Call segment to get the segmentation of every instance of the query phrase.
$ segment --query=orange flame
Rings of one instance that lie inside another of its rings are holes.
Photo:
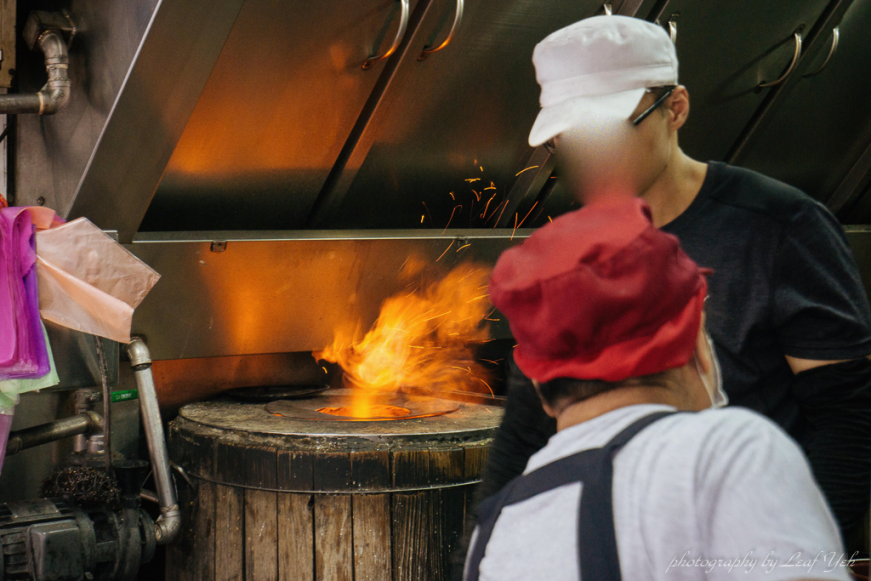
[[[475,360],[471,350],[472,344],[489,340],[489,329],[483,320],[493,310],[487,296],[481,291],[487,284],[490,269],[474,264],[460,264],[440,281],[420,286],[417,290],[393,296],[383,303],[378,320],[360,341],[348,333],[337,333],[332,345],[314,354],[315,358],[337,363],[345,370],[345,382],[359,394],[399,390],[403,386],[425,387],[434,389],[463,390],[480,392],[489,390],[489,372]]]

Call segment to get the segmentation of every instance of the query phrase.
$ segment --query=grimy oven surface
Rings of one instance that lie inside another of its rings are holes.
[[[325,407],[340,407],[351,398],[351,390],[329,390],[310,399],[263,403],[242,403],[226,399],[185,405],[170,426],[170,458],[187,473],[191,484],[181,483],[179,490],[185,522],[180,541],[169,547],[168,578],[323,579],[446,579],[449,557],[458,544],[486,453],[502,415],[501,407],[426,397],[386,396],[385,404],[403,408],[418,418],[352,421],[316,411]]]

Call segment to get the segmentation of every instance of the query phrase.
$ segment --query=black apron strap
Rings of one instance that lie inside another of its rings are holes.
[[[674,412],[658,412],[639,419],[620,432],[603,447],[585,450],[550,463],[532,472],[516,477],[498,493],[482,502],[479,508],[478,533],[470,552],[466,568],[468,572],[467,581],[479,581],[479,567],[496,523],[504,507],[520,502],[561,486],[581,481],[583,485],[579,515],[579,547],[583,546],[585,558],[580,560],[582,580],[594,580],[620,579],[613,522],[611,490],[613,456],[635,435],[653,422]]]
[[[615,436],[601,449],[603,454],[594,470],[588,471],[584,476],[578,519],[578,558],[580,565],[581,581],[621,581],[621,575],[616,540],[613,506],[613,459],[617,452],[637,434],[654,422],[675,412],[668,411],[653,413],[634,422]]]

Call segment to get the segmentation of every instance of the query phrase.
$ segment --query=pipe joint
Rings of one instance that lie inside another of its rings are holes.
[[[74,33],[75,29],[70,24],[68,18],[61,14],[35,11],[29,15],[24,32],[24,37],[31,50],[39,50],[45,55],[45,63],[48,79],[45,85],[36,93],[24,94],[8,94],[0,95],[0,114],[32,114],[47,115],[54,114],[69,103],[71,91],[71,82],[68,74],[69,58],[64,32]]]
[[[161,514],[155,522],[155,527],[154,531],[157,544],[163,545],[171,543],[176,537],[181,529],[182,516],[178,504],[176,504],[168,507],[161,507]]]
[[[135,369],[144,366],[145,368],[150,367],[152,361],[150,357],[150,353],[142,337],[134,336],[131,341],[127,346],[127,353],[131,362],[131,366]]]

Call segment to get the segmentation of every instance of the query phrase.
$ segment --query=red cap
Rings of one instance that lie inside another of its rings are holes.
[[[489,292],[492,302],[507,318],[517,343],[514,358],[521,370],[531,378],[541,382],[563,377],[615,381],[659,372],[687,364],[695,348],[707,286],[704,275],[711,271],[702,270],[682,251],[677,238],[652,226],[650,208],[639,198],[590,205],[560,217],[535,232],[523,245],[504,251],[491,274]]]

